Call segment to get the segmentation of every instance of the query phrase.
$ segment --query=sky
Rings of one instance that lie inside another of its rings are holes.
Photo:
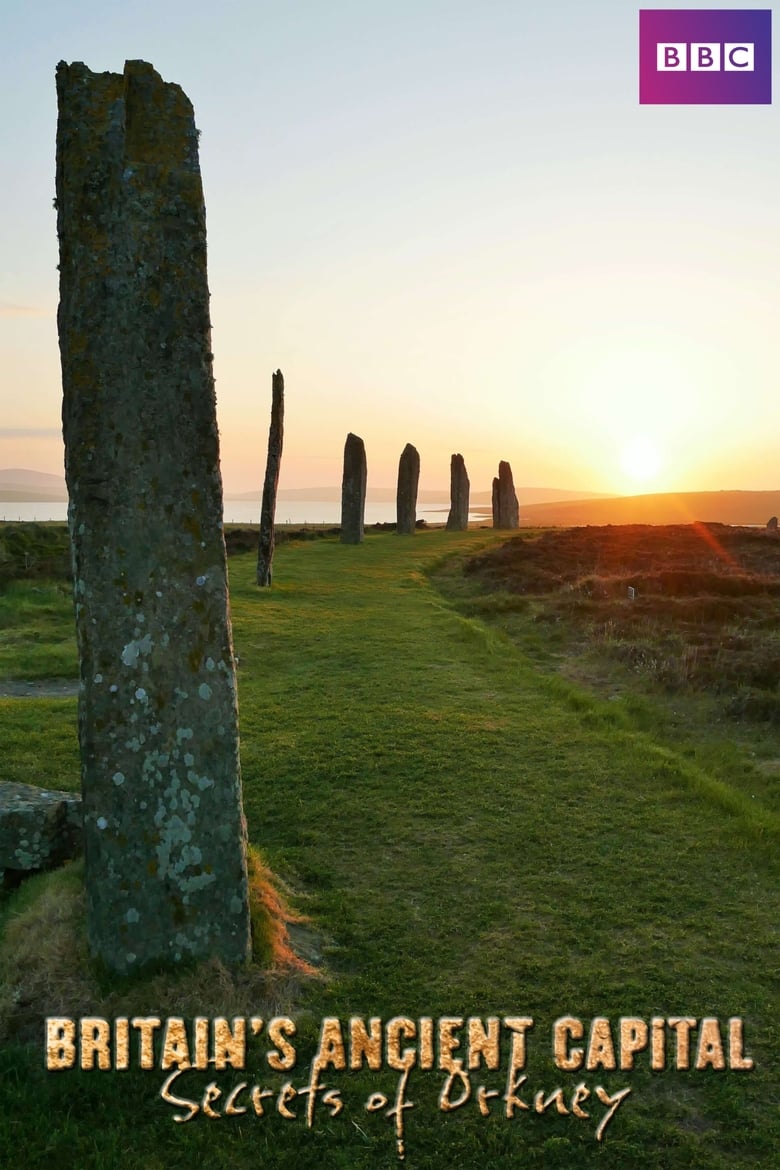
[[[780,402],[776,374],[780,345],[780,158],[777,106],[640,106],[638,99],[638,7],[609,0],[529,6],[514,0],[310,0],[134,1],[3,0],[0,32],[0,466],[62,473],[55,192],[56,62],[83,60],[92,70],[121,72],[126,59],[144,59],[188,93],[200,131],[222,473],[227,491],[259,490],[264,474],[273,370],[285,373],[286,409],[281,489],[339,484],[345,435],[352,430],[366,441],[369,487],[394,486],[401,449],[410,441],[421,452],[421,488],[448,487],[450,455],[463,453],[474,491],[488,489],[501,458],[511,462],[515,483],[600,492],[780,489]]]

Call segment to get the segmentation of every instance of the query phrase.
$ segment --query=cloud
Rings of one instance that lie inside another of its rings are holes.
[[[60,428],[50,427],[32,427],[24,428],[0,427],[0,439],[36,438],[41,439],[55,438],[62,439],[62,432]]]
[[[0,300],[0,317],[5,318],[27,317],[40,318],[50,318],[56,316],[56,312],[54,310],[41,307],[16,305],[10,302]]]

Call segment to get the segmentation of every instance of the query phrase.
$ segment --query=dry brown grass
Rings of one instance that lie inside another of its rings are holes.
[[[290,927],[304,928],[297,931],[300,950],[303,940],[312,933],[307,930],[310,920],[304,915],[293,910],[281,886],[280,879],[275,878],[256,850],[249,850],[249,875],[250,905],[252,913],[254,960],[271,972],[283,972],[287,978],[295,976],[314,977],[320,973],[302,954],[298,954],[290,938]]]
[[[255,852],[250,850],[250,903],[254,938],[252,962],[230,970],[216,957],[172,971],[168,970],[131,979],[112,979],[90,960],[86,936],[83,867],[81,861],[30,879],[14,894],[6,913],[0,943],[0,1042],[12,1039],[26,1043],[41,1036],[46,1016],[80,1017],[93,1015],[108,1018],[119,1016],[227,1016],[288,1014],[300,997],[303,982],[323,976],[315,965],[321,945],[304,917],[290,909],[287,894]]]

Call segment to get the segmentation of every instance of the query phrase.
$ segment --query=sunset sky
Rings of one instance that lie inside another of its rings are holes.
[[[780,487],[780,162],[778,106],[640,106],[638,102],[638,7],[608,0],[531,6],[512,0],[297,0],[295,4],[245,2],[4,0],[0,28],[0,466],[62,473],[54,188],[57,61],[83,60],[92,70],[121,72],[125,59],[142,58],[184,89],[195,106],[207,213],[210,283],[223,479],[232,492],[259,488],[263,478],[273,370],[281,366],[286,382],[286,433],[281,488],[338,484],[347,430],[365,438],[370,486],[393,486],[401,449],[411,441],[421,453],[421,488],[448,486],[450,453],[463,452],[474,491],[488,489],[500,458],[511,461],[516,483],[607,492]]]

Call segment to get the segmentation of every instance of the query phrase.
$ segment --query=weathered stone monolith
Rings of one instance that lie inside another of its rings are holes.
[[[416,507],[420,468],[420,455],[412,444],[406,444],[399,461],[397,488],[397,534],[413,534],[415,530],[416,516]]]
[[[514,487],[511,468],[509,462],[501,461],[499,465],[499,476],[493,480],[492,495],[493,528],[501,529],[517,529],[519,525],[519,506]]]
[[[246,847],[238,748],[236,681],[229,614],[207,281],[205,216],[192,105],[178,85],[165,83],[148,63],[130,60],[122,75],[93,73],[81,63],[58,65],[57,195],[60,254],[59,336],[63,384],[63,425],[81,688],[79,704],[88,931],[92,951],[116,972],[132,971],[146,964],[216,955],[229,964],[246,959],[250,951]]]
[[[367,466],[364,441],[356,435],[349,433],[345,442],[344,455],[342,489],[341,534],[340,538],[342,543],[357,544],[362,542],[364,535],[364,518],[367,477]]]
[[[446,529],[452,531],[464,531],[468,529],[468,518],[470,485],[466,470],[464,458],[461,454],[453,454],[451,458],[451,506],[446,525]]]
[[[257,581],[258,586],[270,586],[272,578],[272,563],[274,548],[274,525],[277,491],[283,443],[284,401],[284,380],[281,371],[277,370],[272,376],[272,403],[266,469],[262,499],[260,527],[258,546]]]

